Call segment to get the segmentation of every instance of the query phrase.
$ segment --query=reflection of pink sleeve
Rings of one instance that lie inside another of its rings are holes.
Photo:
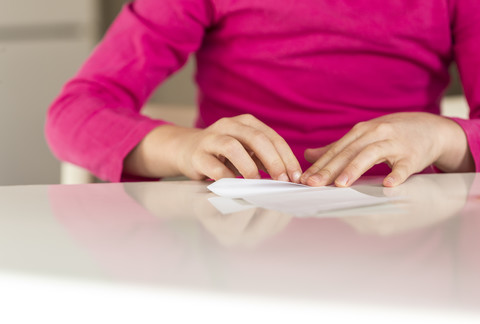
[[[464,301],[480,301],[480,281],[478,280],[480,272],[480,255],[479,251],[480,241],[480,216],[478,212],[480,204],[480,174],[476,174],[475,179],[469,193],[469,198],[461,214],[459,225],[460,231],[458,235],[458,258],[459,268],[456,273],[460,273],[459,280],[461,295]],[[478,307],[478,303],[471,306]]]
[[[178,0],[172,1],[138,0],[125,7],[101,43],[73,80],[67,84],[49,110],[46,127],[46,136],[52,150],[58,158],[85,167],[102,179],[112,181],[119,181],[122,175],[123,159],[150,130],[166,122],[150,119],[140,115],[139,111],[156,86],[184,64],[189,54],[195,51],[199,48],[206,27],[209,23],[210,13],[206,0]]]
[[[236,292],[273,292],[286,295],[312,293],[316,296],[331,299],[335,297],[366,301],[371,298],[375,301],[404,301],[417,302],[449,303],[458,291],[451,288],[457,284],[457,237],[453,237],[450,224],[442,223],[387,237],[357,233],[354,229],[337,219],[293,219],[282,232],[264,241],[254,248],[237,247],[223,248],[201,229],[195,218],[184,219],[175,217],[164,219],[151,214],[125,193],[122,187],[117,184],[102,185],[54,186],[49,187],[49,198],[54,215],[79,245],[88,253],[107,275],[118,279],[162,283],[177,287],[205,287]],[[475,260],[477,247],[473,242],[479,237],[472,235],[466,261]],[[255,230],[255,226],[261,223],[261,217],[244,230]],[[230,226],[242,226],[243,222],[229,222]],[[215,217],[221,222],[223,217]]]
[[[458,66],[465,94],[470,107],[470,120],[465,120],[456,118],[453,120],[457,121],[466,133],[469,145],[475,161],[476,171],[480,172],[480,54],[480,2],[477,0],[458,0],[453,2],[455,5],[452,27],[453,33],[454,55]]]
[[[188,253],[188,248],[179,241],[174,232],[160,219],[151,214],[125,193],[122,186],[115,184],[108,185],[49,186],[49,199],[53,214],[60,223],[79,245],[88,252],[107,274],[116,277],[139,280],[154,279],[160,276],[182,271],[182,261]]]

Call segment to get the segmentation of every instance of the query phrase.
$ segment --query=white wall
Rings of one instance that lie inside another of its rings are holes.
[[[0,185],[58,183],[59,179],[59,163],[51,154],[46,144],[43,131],[46,111],[53,98],[58,94],[63,83],[72,76],[86,57],[95,43],[97,32],[97,4],[95,0],[1,0],[0,7]]]

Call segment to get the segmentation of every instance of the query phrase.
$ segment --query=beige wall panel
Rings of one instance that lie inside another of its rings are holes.
[[[52,100],[57,95],[65,81],[73,75],[88,53],[89,43],[85,41],[45,41],[37,41],[0,43],[0,185],[52,183],[58,183],[60,175],[59,162],[51,155],[44,138],[44,127],[46,111]]]

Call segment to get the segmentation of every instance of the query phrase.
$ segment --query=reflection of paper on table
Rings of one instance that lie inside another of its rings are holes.
[[[324,187],[312,187],[291,183],[272,180],[232,179],[220,179],[207,188],[221,197],[210,198],[209,200],[218,210],[224,214],[255,207],[260,207],[279,211],[297,216],[314,216],[328,211],[375,205],[391,201],[391,199],[384,197],[376,197],[367,195],[350,188]],[[237,198],[242,198],[243,201]],[[245,201],[251,205],[249,206]]]
[[[209,201],[220,213],[225,214],[235,213],[254,208],[257,207],[242,199],[238,199],[223,197],[213,197],[208,199]]]

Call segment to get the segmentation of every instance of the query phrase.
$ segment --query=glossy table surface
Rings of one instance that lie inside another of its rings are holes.
[[[389,203],[375,206],[343,210],[300,218],[270,210],[255,208],[222,216],[207,200],[215,195],[206,189],[207,182],[182,181],[139,183],[0,187],[0,284],[9,283],[9,291],[2,287],[0,294],[3,304],[16,291],[22,291],[22,302],[27,294],[38,300],[47,287],[64,287],[65,291],[51,296],[58,299],[69,294],[79,297],[84,287],[103,287],[103,292],[114,291],[116,297],[133,289],[148,290],[140,305],[149,305],[162,295],[172,303],[171,310],[183,302],[200,307],[198,302],[213,301],[205,310],[214,309],[218,302],[227,301],[238,319],[243,315],[240,310],[251,311],[262,304],[272,317],[270,306],[280,318],[308,314],[317,319],[335,316],[339,322],[360,322],[362,316],[371,322],[384,322],[386,316],[414,316],[410,319],[426,322],[480,322],[480,174],[416,175],[397,188],[382,188],[380,178],[365,178],[352,188],[370,195],[400,197]],[[167,307],[162,307],[153,314],[168,313]],[[188,306],[180,317],[185,319],[189,316]],[[82,303],[86,308],[89,300],[76,300]]]

